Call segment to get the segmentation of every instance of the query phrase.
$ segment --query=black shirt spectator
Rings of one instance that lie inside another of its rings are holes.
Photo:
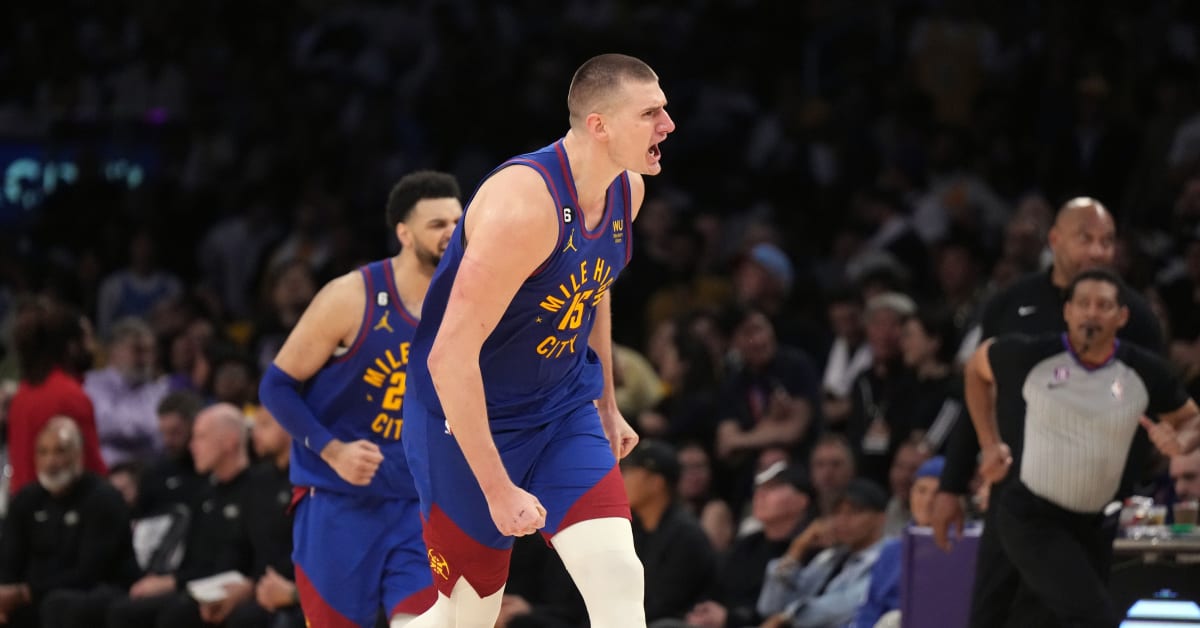
[[[270,460],[252,466],[248,473],[246,492],[247,497],[245,523],[249,543],[253,550],[253,567],[246,575],[260,576],[264,574],[268,566],[288,579],[294,579],[294,571],[291,559],[292,547],[292,519],[288,512],[292,495],[292,488],[288,478],[288,467],[279,468]]]
[[[722,390],[723,405],[717,429],[716,458],[735,471],[719,476],[726,481],[720,492],[729,496],[736,512],[751,487],[752,463],[758,452],[765,447],[778,446],[803,450],[808,448],[819,431],[820,377],[808,357],[799,351],[778,345],[773,325],[763,312],[750,308],[738,308],[729,314],[725,322],[741,361],[740,367],[728,376]]]
[[[139,486],[137,516],[148,516],[160,514],[169,511],[178,505],[190,505],[199,503],[201,494],[205,491],[207,480],[195,471],[194,463],[190,453],[185,453],[177,457],[166,455],[162,456],[142,472]]]
[[[39,483],[29,484],[14,497],[3,525],[3,551],[0,560],[0,583],[27,583],[31,596],[31,604],[38,605],[50,592],[60,589],[88,590],[101,585],[125,587],[135,578],[136,570],[129,528],[129,512],[119,493],[102,478],[86,471],[64,494],[55,497]]]
[[[178,505],[190,506],[198,502],[199,496],[207,481],[196,469],[189,447],[194,418],[203,406],[203,400],[193,392],[182,390],[167,394],[157,408],[158,425],[165,451],[142,471],[136,516],[148,516],[161,514],[172,510]]]
[[[247,445],[245,418],[238,409],[228,404],[217,404],[200,413],[194,425],[191,447],[198,471],[212,474],[209,484],[202,492],[198,503],[192,511],[186,538],[183,560],[178,569],[168,574],[146,574],[130,588],[130,597],[119,600],[108,609],[107,624],[109,628],[140,628],[153,625],[176,628],[205,626],[198,603],[186,593],[186,585],[191,581],[229,571],[236,571],[248,576],[252,573],[253,557],[246,525],[247,505],[252,497]]]
[[[661,441],[645,440],[621,462],[621,466],[631,510],[634,548],[645,569],[645,608],[647,622],[666,617],[682,618],[696,603],[710,586],[717,557],[699,523],[676,497],[681,468],[675,448]]]

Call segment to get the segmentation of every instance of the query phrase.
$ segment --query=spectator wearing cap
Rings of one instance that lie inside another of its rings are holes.
[[[804,315],[809,299],[798,301],[793,299],[799,294],[807,295],[809,291],[801,291],[798,287],[807,287],[812,279],[810,275],[798,276],[790,256],[778,246],[769,242],[758,242],[745,251],[737,260],[732,270],[732,289],[733,303],[738,306],[759,309],[769,318],[781,343],[813,353],[823,351],[827,348],[824,332],[811,323],[812,318]]]
[[[724,492],[731,497],[734,510],[738,510],[751,483],[753,461],[762,449],[773,446],[805,449],[819,428],[819,376],[809,359],[800,351],[780,345],[775,334],[775,328],[764,311],[750,307],[739,307],[730,312],[724,322],[730,331],[733,347],[740,359],[740,366],[726,377],[722,391],[717,424],[715,453],[718,460],[732,471],[722,476],[731,483]]]
[[[779,315],[790,293],[795,278],[793,265],[787,255],[776,245],[764,241],[751,247],[741,259],[734,272],[734,297],[739,304],[760,308],[773,319]]]
[[[873,628],[884,615],[899,611],[900,605],[902,538],[889,538],[884,542],[877,560],[871,570],[869,587],[866,600],[858,609],[849,628]],[[912,515],[911,525],[925,527],[931,524],[932,503],[944,464],[944,457],[937,456],[926,460],[917,470],[908,497]]]
[[[675,448],[665,442],[649,440],[643,442],[621,462],[621,466],[633,519],[634,546],[647,574],[645,598],[646,617],[649,622],[664,617],[681,617],[698,602],[711,585],[716,565],[716,556],[703,529],[677,498],[677,489],[681,468]]]
[[[904,365],[900,342],[903,321],[917,310],[915,304],[906,294],[887,292],[875,296],[867,301],[864,313],[867,340],[872,352],[872,366],[857,376],[851,392],[853,406],[847,421],[846,433],[858,460],[860,476],[885,484],[891,460],[896,450],[911,432],[911,393],[915,380],[910,370]]]
[[[889,470],[889,486],[891,494],[886,513],[885,536],[891,536],[902,532],[912,519],[910,499],[911,490],[917,471],[930,455],[924,443],[923,434],[915,433],[897,449]]]
[[[706,601],[700,603],[687,614],[684,622],[656,622],[653,628],[677,628],[684,626],[707,628],[756,625],[761,619],[755,609],[768,563],[784,554],[794,537],[803,531],[809,520],[808,516],[814,493],[806,474],[801,466],[779,461],[767,468],[756,476],[751,514],[763,524],[759,531],[740,537],[718,561],[717,577]]]
[[[839,500],[833,517],[829,520],[830,532],[836,544],[815,556],[808,564],[801,566],[789,557],[771,561],[767,566],[765,580],[757,606],[760,615],[769,618],[761,625],[765,627],[824,628],[839,628],[852,619],[856,610],[866,598],[872,570],[882,548],[887,495],[880,487],[868,480],[859,478],[852,481]]]

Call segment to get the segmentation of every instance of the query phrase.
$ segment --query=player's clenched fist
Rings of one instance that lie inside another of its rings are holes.
[[[536,497],[515,485],[512,485],[498,494],[487,498],[490,513],[498,530],[506,536],[522,536],[532,534],[546,525],[546,511]]]
[[[331,441],[321,452],[321,456],[340,477],[352,485],[365,486],[370,483],[384,458],[378,446],[371,442],[364,440],[359,440],[349,443],[344,443],[335,439]]]

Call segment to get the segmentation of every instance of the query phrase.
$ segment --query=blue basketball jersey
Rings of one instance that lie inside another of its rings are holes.
[[[293,485],[318,487],[343,493],[416,498],[415,491],[400,439],[410,357],[410,343],[418,321],[404,307],[397,293],[391,260],[380,260],[359,268],[365,284],[366,304],[359,332],[353,344],[344,354],[336,355],[307,382],[302,395],[317,417],[335,438],[347,442],[364,439],[380,446],[384,461],[369,485],[361,487],[347,483],[315,452],[299,443],[293,443],[290,476]]]
[[[530,167],[541,175],[554,201],[559,224],[559,238],[553,253],[521,286],[497,326],[482,347],[479,359],[483,378],[488,415],[494,429],[519,429],[543,424],[601,396],[603,388],[602,366],[588,344],[596,308],[628,261],[631,250],[631,204],[628,174],[623,172],[608,188],[603,218],[592,232],[585,226],[562,140],[534,152],[513,158],[489,174],[513,166]],[[423,317],[414,337],[411,355],[413,365],[410,395],[433,420],[444,420],[444,414],[424,363],[441,323],[453,283],[464,253],[465,218],[461,220],[434,276],[423,306]],[[514,247],[520,245],[521,234],[511,234]]]

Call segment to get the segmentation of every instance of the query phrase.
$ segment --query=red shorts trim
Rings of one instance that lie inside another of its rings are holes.
[[[480,597],[485,597],[499,591],[507,580],[511,554],[511,549],[500,550],[480,544],[466,533],[435,504],[430,509],[429,517],[424,521],[423,531],[435,587],[438,592],[448,596],[460,577],[466,579]]]
[[[614,465],[612,469],[570,507],[555,530],[543,532],[547,539],[578,522],[589,520],[614,517],[631,520],[631,512],[623,479],[618,466]]]
[[[437,599],[438,589],[431,585],[411,595],[397,604],[391,611],[389,615],[389,619],[399,614],[419,615],[433,606]]]
[[[299,565],[295,565],[296,586],[301,606],[309,626],[324,628],[361,628],[358,624],[347,618],[334,609],[323,599]]]

